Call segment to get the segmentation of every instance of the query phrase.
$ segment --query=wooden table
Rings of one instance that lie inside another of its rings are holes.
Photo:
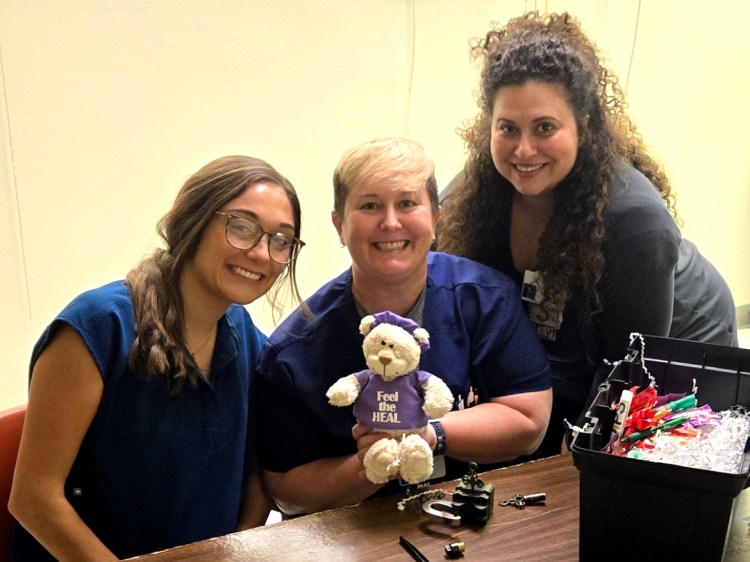
[[[348,507],[327,511],[135,558],[139,562],[222,562],[254,560],[295,562],[329,560],[364,561],[407,561],[411,559],[399,543],[399,535],[408,538],[431,562],[445,560],[445,545],[459,540],[465,543],[465,562],[492,560],[578,561],[579,527],[579,474],[572,461],[572,454],[558,456],[481,474],[483,482],[495,484],[495,510],[486,526],[461,525],[456,528],[428,518],[417,504],[402,511],[397,510],[398,497],[383,498]],[[750,513],[750,490],[745,490],[735,502],[735,511],[724,559],[731,562],[750,559],[750,535],[746,518]],[[523,510],[498,505],[499,501],[520,493],[525,494],[545,492],[547,497],[545,504],[528,506]],[[458,481],[438,486],[445,491],[454,491]]]

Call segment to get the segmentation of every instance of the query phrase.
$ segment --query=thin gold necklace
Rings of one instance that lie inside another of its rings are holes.
[[[198,348],[193,351],[191,351],[191,355],[192,355],[194,359],[196,355],[208,344],[212,337],[216,332],[216,325],[214,325],[213,329],[210,331],[206,339]]]

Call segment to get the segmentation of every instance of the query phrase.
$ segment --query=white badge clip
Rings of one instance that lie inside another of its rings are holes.
[[[525,270],[523,282],[521,289],[521,297],[524,301],[538,304],[542,302],[542,288],[541,277],[538,272]]]
[[[522,300],[530,303],[529,308],[530,318],[537,328],[537,332],[540,337],[547,340],[555,341],[557,331],[561,326],[563,317],[561,308],[551,308],[542,306],[544,299],[543,284],[541,276],[539,272],[525,270],[521,293]]]

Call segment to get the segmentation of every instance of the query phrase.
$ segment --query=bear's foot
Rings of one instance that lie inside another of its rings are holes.
[[[428,443],[423,438],[416,434],[412,434],[403,438],[399,446],[400,474],[403,480],[411,484],[419,483],[429,478],[433,471],[433,455]]]
[[[366,475],[369,480],[376,484],[384,484],[388,482],[391,477],[396,476],[399,472],[399,446],[396,440],[385,438],[374,443],[367,452],[364,458],[364,463]]]

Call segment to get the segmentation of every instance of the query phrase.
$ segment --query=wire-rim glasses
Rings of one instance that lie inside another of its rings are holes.
[[[231,213],[216,211],[215,214],[226,217],[226,226],[225,231],[226,241],[233,247],[237,249],[247,251],[255,247],[265,235],[268,239],[267,247],[270,258],[275,262],[281,264],[287,264],[293,262],[297,257],[301,249],[305,244],[302,240],[284,233],[270,233],[263,230],[261,226],[246,218]]]

